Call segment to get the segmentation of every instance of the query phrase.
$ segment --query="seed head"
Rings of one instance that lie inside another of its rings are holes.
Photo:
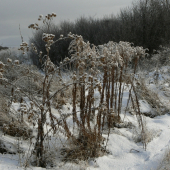
[[[19,60],[14,60],[14,64],[18,65],[19,64]]]
[[[0,78],[3,78],[3,75],[0,71]]]
[[[2,68],[6,65],[5,64],[0,61],[0,68]]]

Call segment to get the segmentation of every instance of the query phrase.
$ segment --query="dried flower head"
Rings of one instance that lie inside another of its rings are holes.
[[[0,61],[0,68],[2,68],[6,65],[4,63]]]
[[[14,60],[14,64],[18,65],[19,64],[19,60]]]
[[[3,78],[3,75],[0,71],[0,78]]]

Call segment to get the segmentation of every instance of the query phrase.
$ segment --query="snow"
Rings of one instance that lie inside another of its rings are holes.
[[[73,169],[106,170],[157,170],[160,165],[165,155],[169,149],[170,145],[170,115],[167,113],[163,115],[157,116],[153,118],[143,116],[147,135],[148,137],[147,147],[144,151],[143,145],[140,141],[136,141],[140,132],[139,132],[137,120],[135,116],[128,113],[125,116],[125,121],[129,121],[135,126],[130,128],[115,128],[111,130],[107,147],[109,153],[102,156],[94,160],[90,160],[86,162],[80,162],[78,165],[73,163],[67,163],[65,164],[56,159],[56,164],[57,166],[52,169]],[[157,84],[148,84],[148,88],[149,88],[157,93],[162,103],[169,104],[170,96],[166,96],[164,92],[168,92],[169,88],[169,84],[167,80],[169,80],[169,67],[163,67],[159,70],[159,74],[157,78],[159,83]],[[23,169],[23,158],[19,157],[22,155],[6,154],[0,154],[0,170],[19,170]],[[13,137],[6,135],[5,137],[1,132],[0,137],[1,140],[9,142],[5,145],[8,147],[9,143],[13,144],[11,149],[15,150],[17,146],[17,140]],[[141,99],[143,100],[139,100],[141,112],[144,113],[153,112],[152,108],[145,99]],[[126,108],[128,97],[128,88],[126,88],[123,96],[122,113],[121,117],[124,117],[124,109]],[[68,103],[62,107],[62,114],[67,114],[72,112],[72,106]],[[154,82],[155,71],[148,74],[146,82]],[[24,142],[21,147],[28,150],[28,141],[21,141]],[[34,167],[29,165],[28,169],[39,170],[43,170],[43,168],[38,167]],[[71,127],[73,126],[72,117],[70,116],[67,121]],[[19,105],[18,103],[13,103],[13,109],[16,110],[18,109]],[[59,117],[59,114],[56,109],[52,108],[52,112],[55,113],[56,117]],[[97,91],[95,93],[95,98],[99,100],[99,95]],[[58,143],[56,142],[54,137],[52,141],[53,145]],[[103,137],[107,138],[107,129]],[[27,105],[30,105],[29,101],[25,99]],[[60,140],[64,140],[63,136]],[[65,76],[66,81],[68,76]],[[97,101],[95,105],[98,105]],[[47,117],[48,122],[49,117]]]
[[[133,141],[124,136],[119,135],[115,134],[111,134],[109,140],[108,149],[111,153],[110,155],[102,157],[96,159],[99,167],[94,169],[108,169],[117,170],[121,169],[132,170],[156,169],[159,165],[163,157],[165,152],[169,146],[170,142],[169,134],[170,132],[170,127],[169,129],[170,121],[170,115],[163,115],[165,116],[160,116],[153,119],[149,118],[146,120],[149,127],[149,129],[156,129],[162,132],[150,142],[147,146],[146,152],[143,148],[141,143],[136,143]],[[119,131],[126,131],[126,129],[122,129]],[[89,169],[93,169],[95,168],[91,168]]]
[[[130,140],[130,136],[132,136],[132,132],[129,131],[129,129],[119,129],[119,130],[123,135],[118,134],[114,134],[114,132],[110,135],[107,149],[110,151],[110,154],[96,159],[96,164],[90,162],[88,168],[91,170],[95,169],[95,170],[99,169],[116,170],[122,169],[131,170],[133,170],[156,169],[159,165],[160,164],[165,152],[168,148],[170,145],[170,140],[169,136],[170,132],[170,115],[166,114],[167,115],[160,116],[153,118],[146,118],[146,121],[149,129],[153,129],[161,132],[158,136],[154,137],[152,141],[147,145],[147,149],[146,152],[143,148],[141,143],[135,143],[131,138]],[[22,169],[22,167],[19,167],[18,163],[19,159],[16,155],[10,156],[12,155],[4,155],[0,154],[0,168],[1,170],[5,170],[10,169],[8,170]],[[37,168],[35,167],[32,169],[36,170],[40,170],[43,168]]]
[[[148,105],[147,101],[143,100],[139,100],[140,108],[140,110],[142,113],[146,113],[151,112],[151,108],[149,104]]]

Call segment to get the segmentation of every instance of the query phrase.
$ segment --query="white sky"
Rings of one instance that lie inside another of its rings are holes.
[[[21,41],[19,30],[19,23],[20,25],[22,34],[24,38],[24,41],[28,41],[32,35],[32,31],[28,27],[29,24],[37,22],[39,14],[45,15],[49,13],[55,12],[57,14],[57,18],[55,18],[55,23],[59,23],[60,21],[67,20],[73,21],[81,16],[85,16],[86,17],[90,16],[92,17],[101,18],[107,15],[115,14],[119,13],[120,9],[126,7],[131,6],[133,0],[0,0],[0,45],[3,46],[17,47],[20,45]]]

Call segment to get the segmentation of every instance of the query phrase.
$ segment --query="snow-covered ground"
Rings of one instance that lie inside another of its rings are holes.
[[[143,116],[147,141],[147,146],[146,150],[143,149],[143,145],[138,139],[140,133],[138,127],[136,116],[132,115],[128,113],[125,116],[125,121],[131,122],[133,126],[129,128],[115,128],[111,130],[107,147],[109,154],[107,154],[94,160],[90,160],[87,162],[80,162],[79,165],[71,163],[58,163],[55,167],[50,169],[73,169],[106,170],[155,170],[160,169],[162,163],[163,165],[163,160],[170,147],[170,115],[168,112],[163,115],[159,115],[152,118]],[[170,95],[169,73],[170,67],[162,67],[159,71],[153,72],[146,75],[146,81],[148,88],[158,94],[159,99],[163,104],[168,106],[170,99]],[[0,154],[0,170],[19,170],[23,169],[22,164],[22,160],[27,159],[22,157],[22,155]],[[141,111],[144,113],[154,111],[145,99],[141,99],[140,102]],[[11,149],[15,150],[17,147],[17,139],[11,137],[7,135],[4,136],[1,132],[0,138],[13,144]],[[124,94],[123,102],[123,106],[125,109],[128,96],[128,90]],[[27,169],[39,170],[44,169],[39,167],[34,167],[30,165]],[[63,107],[63,111],[67,111],[68,106],[71,111],[73,107],[68,104]],[[23,148],[28,149],[28,141],[25,141],[25,144],[23,144]],[[122,109],[122,118],[124,118],[124,109]],[[107,129],[103,136],[103,137],[107,137]],[[13,106],[17,108],[17,104]],[[55,112],[55,108],[51,111]],[[95,94],[96,98],[99,95]],[[56,116],[58,114],[56,111]],[[70,124],[72,123],[70,119]],[[7,147],[11,147],[10,145]]]
[[[108,149],[110,152],[110,154],[97,158],[95,163],[94,161],[88,161],[87,169],[93,170],[97,169],[106,170],[104,169],[111,170],[145,170],[143,169],[150,170],[156,170],[159,165],[161,164],[167,150],[170,146],[170,136],[169,138],[170,130],[170,115],[166,114],[167,115],[160,116],[153,118],[146,117],[147,127],[150,134],[153,135],[153,139],[148,143],[146,152],[143,148],[143,145],[140,143],[135,143],[133,139],[134,131],[126,128],[112,130],[110,136],[108,144]],[[0,170],[14,170],[23,169],[23,167],[20,167],[20,160],[19,156],[8,154],[3,154],[5,155],[0,154]],[[75,165],[68,164],[60,168],[63,169],[67,168],[74,169]],[[130,122],[136,121],[134,117],[130,116],[128,118],[132,121]],[[44,168],[31,167],[35,170],[39,170]],[[1,136],[3,139],[7,137]],[[8,141],[9,143],[9,138]]]
[[[98,169],[105,169],[124,170],[122,169],[129,170],[144,170],[144,169],[148,170],[153,169],[153,170],[157,169],[157,168],[161,162],[166,150],[168,149],[170,142],[169,134],[170,132],[170,115],[166,115],[162,116],[159,116],[153,119],[154,118],[149,118],[147,117],[146,119],[148,130],[151,134],[149,135],[154,135],[153,139],[149,142],[147,146],[147,150],[145,151],[142,146],[141,143],[136,143],[132,140],[130,136],[133,136],[133,133],[126,129],[119,129],[120,135],[114,134],[114,130],[110,137],[108,146],[111,153],[110,155],[99,158],[96,159],[99,167]],[[95,168],[90,168],[93,169]]]

